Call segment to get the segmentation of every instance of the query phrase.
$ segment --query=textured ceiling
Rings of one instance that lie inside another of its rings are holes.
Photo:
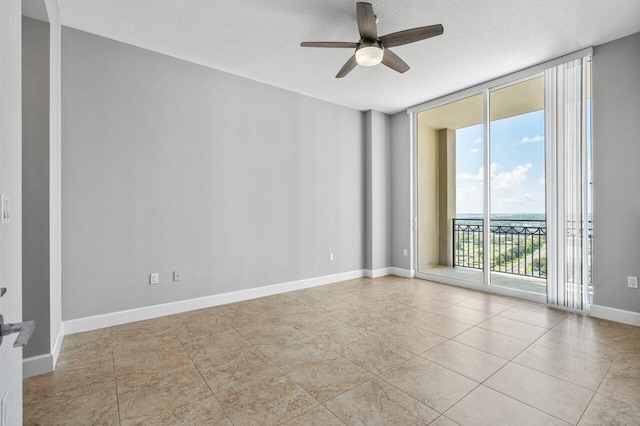
[[[334,79],[335,75],[352,53],[349,49],[316,49],[299,47],[300,41],[358,41],[355,1],[337,0],[58,0],[61,18],[64,25],[183,59],[282,88],[360,110],[373,109],[390,113],[583,48],[600,44],[640,31],[640,0],[372,0],[380,35],[414,27],[442,23],[445,30],[443,36],[392,49],[412,67],[408,72],[401,75],[381,65],[372,68],[358,67],[343,79]]]

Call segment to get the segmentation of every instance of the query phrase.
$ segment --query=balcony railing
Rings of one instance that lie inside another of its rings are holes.
[[[546,222],[541,220],[492,220],[490,228],[491,271],[546,279]],[[484,257],[483,253],[484,241],[484,224],[482,219],[453,219],[453,266],[459,266],[476,269],[484,269]]]

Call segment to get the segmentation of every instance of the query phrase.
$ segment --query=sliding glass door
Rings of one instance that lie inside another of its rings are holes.
[[[418,273],[478,284],[488,284],[541,294],[546,294],[545,160],[544,143],[544,76],[536,76],[531,79],[488,92],[479,94],[427,110],[417,115]],[[488,99],[490,108],[489,143],[485,143],[484,104]],[[485,204],[485,186],[490,185],[490,200]],[[490,220],[485,228],[485,213],[488,209]],[[487,145],[489,162],[485,168]]]
[[[547,243],[546,220],[545,133],[544,100],[544,76],[535,76],[529,79],[494,90],[489,93],[490,125],[490,225],[489,252],[491,263],[491,285],[546,295],[546,247]]]
[[[526,292],[531,300],[543,301],[585,311],[589,303],[591,267],[590,126],[590,64],[588,56],[536,70],[528,75],[520,73],[514,80],[467,91],[466,95],[417,111],[414,116],[416,189],[416,243],[418,276],[455,284],[492,285],[500,293]]]

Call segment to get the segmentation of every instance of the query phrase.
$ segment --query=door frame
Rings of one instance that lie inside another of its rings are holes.
[[[7,292],[0,300],[0,313],[3,314],[5,323],[18,323],[22,321],[22,7],[21,0],[1,0],[0,5],[0,190],[8,201],[7,210],[9,214],[8,221],[0,225],[0,287],[7,287]],[[5,336],[0,347],[0,398],[4,419],[0,419],[0,424],[11,425],[22,425],[22,347],[13,348],[17,333]]]

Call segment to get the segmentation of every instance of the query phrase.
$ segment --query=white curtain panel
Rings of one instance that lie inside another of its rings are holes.
[[[589,266],[590,258],[588,250],[589,228],[588,204],[587,119],[587,96],[586,65],[589,58],[585,57],[562,64],[545,70],[545,121],[547,200],[547,289],[548,303],[576,310],[589,311]]]

